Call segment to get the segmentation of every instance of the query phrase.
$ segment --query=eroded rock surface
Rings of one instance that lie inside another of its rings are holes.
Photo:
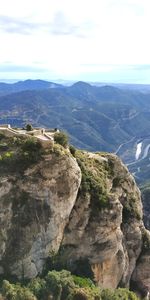
[[[15,275],[19,278],[31,278],[42,272],[46,257],[56,255],[66,268],[80,274],[94,277],[99,286],[115,288],[119,286],[124,287],[129,287],[131,281],[140,282],[150,290],[150,272],[147,266],[149,262],[149,245],[146,252],[142,252],[145,246],[143,237],[144,227],[142,219],[142,207],[140,193],[133,178],[117,156],[110,154],[99,153],[95,154],[81,151],[76,151],[75,159],[68,150],[56,147],[54,151],[42,156],[37,162],[30,165],[21,172],[11,168],[11,172],[4,170],[4,175],[1,171],[0,186],[0,273],[6,275]],[[146,271],[144,277],[138,277],[143,267]]]
[[[143,226],[142,219],[142,207],[140,197],[140,193],[133,178],[130,174],[127,169],[116,156],[103,154],[104,158],[97,154],[93,154],[92,158],[86,153],[84,158],[87,162],[86,167],[91,173],[99,175],[99,168],[105,175],[102,181],[105,185],[106,203],[103,204],[102,199],[99,199],[99,207],[97,204],[97,199],[94,199],[91,191],[85,191],[81,190],[73,210],[67,227],[65,231],[63,242],[63,260],[65,257],[66,250],[68,263],[74,270],[83,260],[87,259],[93,271],[95,279],[100,286],[116,288],[119,284],[122,286],[129,286],[131,276],[142,248],[142,231]]]
[[[15,275],[20,278],[25,277],[32,278],[42,271],[45,260],[50,253],[59,249],[63,235],[64,228],[68,220],[71,211],[75,203],[77,194],[81,179],[81,172],[75,159],[70,154],[56,154],[54,153],[47,156],[37,164],[27,169],[22,176],[15,176],[1,177],[0,198],[1,196],[0,205],[0,272],[2,273]]]
[[[131,287],[132,285],[134,289],[138,291],[139,295],[143,297],[148,297],[145,299],[149,299],[148,296],[149,294],[150,296],[150,233],[149,231],[144,229],[143,236],[143,247],[138,260],[136,264],[136,266],[132,275],[131,282]]]

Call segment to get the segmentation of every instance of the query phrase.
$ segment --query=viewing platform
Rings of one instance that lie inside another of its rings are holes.
[[[0,133],[4,134],[7,137],[15,137],[20,136],[25,137],[25,136],[29,137],[33,137],[39,141],[42,145],[44,147],[53,147],[54,143],[54,136],[56,132],[60,132],[59,131],[57,128],[53,129],[37,128],[32,128],[32,126],[31,125],[31,130],[27,130],[28,127],[26,125],[26,128],[12,128],[10,124],[2,124],[4,125],[0,125]]]

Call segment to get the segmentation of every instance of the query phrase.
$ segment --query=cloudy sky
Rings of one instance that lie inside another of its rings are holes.
[[[103,82],[149,83],[150,83],[150,36],[149,32],[150,28],[150,0],[0,0],[0,80],[7,79],[17,79],[38,78],[52,80],[60,79],[96,81]]]

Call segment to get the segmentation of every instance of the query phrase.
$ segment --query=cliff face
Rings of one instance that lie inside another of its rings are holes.
[[[106,287],[129,286],[133,274],[133,281],[147,282],[149,287],[150,270],[141,278],[135,276],[136,268],[141,268],[141,264],[149,259],[149,253],[143,253],[143,236],[144,228],[142,220],[142,208],[139,191],[133,178],[117,156],[109,154],[97,153],[98,154],[76,151],[76,159],[68,151],[56,146],[53,151],[45,153],[34,164],[29,164],[20,172],[18,168],[19,163],[15,159],[16,168],[10,168],[14,162],[9,158],[6,169],[5,164],[6,157],[1,167],[0,190],[0,273],[5,275],[10,274],[15,275],[20,278],[24,277],[31,278],[42,272],[46,258],[58,252],[58,259],[65,266],[76,273],[91,273],[100,286]],[[143,255],[148,255],[143,260]]]
[[[145,226],[149,231],[150,229],[150,204],[149,206],[150,200],[150,186],[149,182],[145,184],[146,185],[141,186],[142,204],[143,202],[143,215],[144,215],[143,217]]]
[[[65,251],[67,251],[67,256],[68,264],[75,266],[80,264],[78,262],[86,258],[91,266],[95,279],[100,286],[116,288],[119,284],[122,286],[129,286],[131,276],[142,248],[142,232],[143,224],[141,220],[142,216],[142,209],[139,191],[131,175],[125,167],[117,157],[112,155],[86,154],[83,159],[86,163],[86,168],[95,176],[105,177],[101,181],[106,184],[104,186],[106,198],[104,203],[101,198],[97,204],[97,199],[93,199],[91,190],[85,192],[81,187],[79,195],[71,214],[69,222],[65,230],[63,241],[63,260],[65,256]],[[100,169],[102,174],[98,174]]]
[[[49,154],[45,156],[37,163],[26,169],[22,175],[15,173],[1,178],[0,195],[0,246],[0,273],[17,275],[20,279],[22,276],[32,278],[42,271],[45,259],[50,253],[59,249],[63,235],[64,228],[68,221],[70,214],[75,203],[77,194],[81,179],[81,172],[76,161],[71,155],[65,154],[63,152]]]

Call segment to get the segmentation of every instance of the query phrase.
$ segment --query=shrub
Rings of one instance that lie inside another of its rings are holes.
[[[70,153],[74,156],[75,156],[76,148],[72,145],[69,146]]]
[[[44,299],[44,297],[46,294],[46,282],[45,280],[38,277],[39,278],[36,278],[32,279],[30,283],[29,282],[28,287],[32,292],[38,299]]]
[[[30,138],[26,140],[22,145],[22,150],[26,152],[36,152],[41,149],[41,145],[40,144],[37,140],[33,138]]]
[[[101,299],[104,300],[138,300],[139,298],[132,292],[127,289],[124,289],[120,288],[115,290],[110,289],[106,289],[102,290],[101,295]]]
[[[94,286],[95,288],[95,286],[91,279],[83,277],[75,276],[77,275],[72,275],[73,277],[74,283],[80,287],[84,287],[82,288],[87,287],[93,288]]]
[[[54,299],[58,299],[67,300],[67,298],[72,292],[75,287],[75,285],[72,277],[70,272],[65,270],[60,271],[62,272],[53,271],[49,272],[47,276],[46,277],[46,285],[48,290],[50,290],[53,295]]]
[[[23,160],[29,161],[31,162],[35,162],[41,157],[42,151],[43,150],[41,144],[34,138],[30,138],[23,142],[23,144],[21,146],[22,154],[21,156]]]
[[[32,131],[33,129],[32,125],[31,124],[27,124],[25,129],[28,131]]]
[[[132,292],[127,289],[123,289],[121,288],[113,290],[113,289],[102,289],[97,288],[91,280],[87,278],[83,278],[76,276],[71,275],[70,271],[63,270],[59,272],[54,270],[49,272],[45,278],[36,278],[32,280],[27,286],[22,286],[19,283],[13,284],[6,280],[3,281],[1,292],[0,299],[15,300],[46,300],[50,299],[57,300],[114,300],[139,300],[139,298]]]
[[[19,284],[12,284],[5,280],[3,281],[2,290],[2,295],[8,300],[36,300],[35,296],[33,294],[29,289],[25,287],[21,287],[21,285]]]
[[[68,143],[68,137],[66,133],[64,132],[56,132],[54,136],[54,141],[59,144],[63,146],[63,147],[67,147]]]

